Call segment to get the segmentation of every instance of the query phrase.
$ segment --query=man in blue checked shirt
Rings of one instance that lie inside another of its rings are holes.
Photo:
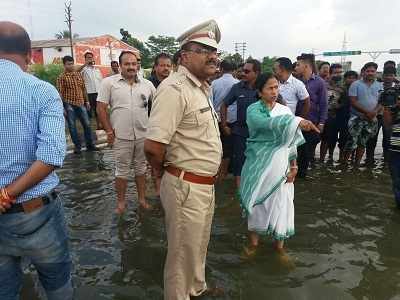
[[[54,169],[62,166],[66,147],[62,100],[54,87],[24,72],[30,61],[31,42],[25,30],[18,25],[10,22],[0,22],[0,223],[0,300],[18,300],[22,284],[21,257],[27,257],[36,268],[49,300],[70,300],[74,296],[71,281],[71,261],[68,245],[68,239],[63,210],[61,202],[54,190],[59,181]]]

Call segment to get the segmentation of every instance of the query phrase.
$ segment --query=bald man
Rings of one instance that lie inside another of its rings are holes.
[[[64,159],[66,146],[65,137],[65,128],[62,102],[56,89],[51,85],[25,72],[31,59],[30,53],[31,45],[29,36],[21,26],[10,22],[0,22],[0,183],[0,300],[19,300],[23,276],[21,266],[21,257],[27,257],[37,270],[40,280],[49,300],[70,300],[74,297],[71,281],[71,260],[68,245],[68,238],[61,200],[55,190],[59,180],[53,169],[61,167]]]

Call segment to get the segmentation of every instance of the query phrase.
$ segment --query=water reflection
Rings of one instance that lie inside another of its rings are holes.
[[[217,204],[209,250],[207,266],[208,280],[226,288],[225,299],[400,299],[400,244],[398,240],[400,233],[400,213],[395,210],[390,187],[390,177],[380,161],[373,170],[363,168],[355,171],[335,165],[317,165],[307,180],[297,181],[295,202],[296,216],[296,235],[288,241],[288,251],[295,261],[296,267],[293,271],[283,267],[271,248],[271,240],[265,239],[255,260],[245,261],[240,259],[241,250],[246,241],[246,221],[240,217],[241,212],[232,192],[233,180],[227,180],[217,188]],[[59,173],[63,182],[60,188],[63,195],[70,232],[73,258],[75,267],[74,278],[77,289],[77,299],[162,299],[163,264],[166,253],[166,244],[162,213],[158,211],[144,215],[136,209],[134,184],[128,190],[129,208],[123,219],[114,215],[115,199],[113,188],[113,168],[111,151],[105,150],[100,153],[84,154],[81,160],[73,156],[68,157],[64,168]],[[36,300],[32,287],[32,275],[26,276],[26,287],[22,299]]]

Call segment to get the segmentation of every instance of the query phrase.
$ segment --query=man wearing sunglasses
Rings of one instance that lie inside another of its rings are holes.
[[[148,161],[161,179],[160,197],[164,209],[168,244],[168,250],[164,273],[164,298],[168,300],[188,300],[193,296],[214,294],[220,290],[207,288],[205,277],[205,262],[209,240],[214,209],[214,182],[221,163],[222,151],[218,126],[218,119],[210,100],[210,90],[207,80],[215,74],[217,69],[217,49],[220,38],[220,32],[216,22],[212,20],[196,26],[183,34],[177,40],[181,44],[180,63],[177,71],[164,80],[158,88],[149,121],[149,127],[145,143],[145,151]]]
[[[232,135],[233,145],[233,153],[232,158],[233,174],[235,178],[237,189],[240,185],[240,178],[242,169],[245,159],[246,141],[249,135],[248,128],[246,122],[247,108],[258,100],[258,94],[255,88],[255,82],[261,70],[261,65],[259,61],[254,59],[249,59],[243,67],[243,74],[242,81],[232,86],[230,91],[223,101],[220,109],[222,129],[227,136]],[[228,107],[234,104],[235,102],[237,106],[237,121],[230,126],[229,127],[227,116]]]

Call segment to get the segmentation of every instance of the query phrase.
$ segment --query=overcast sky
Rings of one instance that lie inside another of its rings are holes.
[[[123,27],[136,37],[145,41],[149,35],[167,35],[175,37],[192,26],[211,18],[216,19],[222,32],[221,50],[234,53],[234,42],[247,42],[247,54],[257,58],[265,56],[287,56],[293,59],[301,52],[310,52],[321,53],[325,51],[341,51],[345,32],[348,40],[347,49],[368,51],[387,50],[400,47],[399,26],[400,0],[281,0],[275,1],[267,0],[145,0],[72,0],[73,18],[73,30],[82,37],[110,34],[120,39],[119,29]],[[12,20],[24,26],[33,39],[52,39],[57,32],[67,28],[64,22],[64,0],[0,0],[0,20]],[[363,63],[372,60],[368,55],[348,57],[353,61],[353,68],[358,70]],[[385,60],[392,59],[399,63],[400,55],[383,54],[376,60],[381,66]],[[332,62],[341,58],[318,57]]]

